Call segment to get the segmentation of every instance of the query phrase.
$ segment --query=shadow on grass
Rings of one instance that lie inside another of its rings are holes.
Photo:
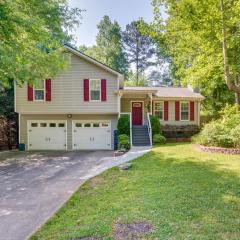
[[[155,231],[146,237],[150,239],[240,239],[240,179],[237,172],[219,169],[218,164],[214,161],[201,161],[197,153],[179,157],[176,152],[163,153],[160,148],[158,152],[153,151],[134,161],[132,169],[128,171],[121,171],[117,168],[111,169],[98,177],[102,181],[91,180],[84,184],[71,199],[32,239],[68,239],[87,236],[105,237],[112,240],[112,227],[116,222],[129,223],[144,221],[153,224]],[[181,152],[181,146],[175,150]],[[171,148],[174,144],[167,144]],[[226,161],[223,157],[220,161]]]

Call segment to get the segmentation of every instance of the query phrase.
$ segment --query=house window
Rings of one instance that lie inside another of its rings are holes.
[[[163,120],[163,102],[154,102],[154,115],[156,116],[161,120]]]
[[[39,81],[35,84],[34,89],[34,100],[37,101],[44,101],[45,99],[45,82],[46,81],[43,80]]]
[[[90,100],[93,101],[100,101],[101,99],[101,83],[100,79],[91,79],[90,82]]]
[[[188,121],[189,119],[189,102],[181,102],[181,121]]]

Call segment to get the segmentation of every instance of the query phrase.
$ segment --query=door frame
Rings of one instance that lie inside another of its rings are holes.
[[[131,117],[132,115],[132,107],[133,103],[142,103],[142,125],[141,126],[145,125],[144,124],[144,101],[142,100],[138,101],[136,100],[132,100],[131,103]],[[132,126],[132,123],[131,124]]]
[[[72,150],[77,150],[79,149],[75,149],[74,142],[74,123],[79,122],[84,123],[89,122],[94,123],[98,122],[96,123],[101,122],[106,122],[110,124],[110,135],[111,137],[110,142],[111,140],[110,145],[110,149],[108,150],[112,150],[112,139],[113,141],[112,137],[113,139],[112,132],[112,121],[110,120],[88,120],[78,119],[80,120],[75,119],[73,120],[72,121]]]
[[[65,143],[66,141],[65,151],[69,150],[68,149],[68,144],[67,139],[68,129],[67,120],[27,120],[27,150],[30,150],[29,141],[29,133],[30,123],[33,122],[39,122],[37,123],[46,122],[53,122],[60,123],[58,122],[62,123],[61,122],[63,123],[64,121],[65,125]]]

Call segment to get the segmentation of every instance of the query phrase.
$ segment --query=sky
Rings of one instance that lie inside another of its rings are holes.
[[[81,25],[77,28],[75,33],[74,33],[77,46],[84,44],[87,46],[92,46],[95,42],[95,38],[97,34],[97,25],[103,17],[104,15],[108,15],[112,20],[116,20],[124,30],[126,25],[139,18],[139,17],[143,17],[145,21],[150,22],[153,18],[153,8],[151,4],[151,0],[68,0],[70,6],[79,8],[85,10],[82,15]]]

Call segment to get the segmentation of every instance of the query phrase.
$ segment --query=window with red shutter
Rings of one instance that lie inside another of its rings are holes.
[[[101,101],[106,101],[107,99],[107,90],[106,79],[102,79],[101,82]]]
[[[84,79],[83,87],[84,89],[84,101],[89,101],[89,79]]]
[[[177,101],[175,103],[175,121],[179,121],[180,119],[180,103],[181,102]]]
[[[169,106],[168,101],[164,101],[164,121],[168,121],[169,110]]]
[[[45,97],[46,101],[51,101],[51,79],[46,79],[45,82]]]
[[[28,101],[33,101],[33,86],[29,84],[28,85],[28,93],[27,91],[28,97]]]
[[[195,115],[194,103],[192,100],[190,103],[190,121],[194,121],[194,113]]]

